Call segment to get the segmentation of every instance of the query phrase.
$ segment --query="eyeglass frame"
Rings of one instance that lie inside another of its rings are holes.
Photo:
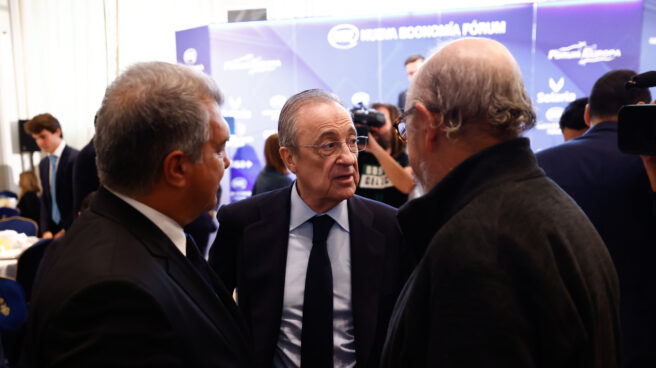
[[[392,124],[396,131],[399,138],[403,143],[407,143],[407,130],[405,121],[407,117],[415,113],[416,109],[415,104],[406,111],[402,111],[401,115],[394,120]],[[440,111],[438,108],[430,106],[426,106],[428,111],[434,113],[439,113]]]
[[[357,153],[365,150],[368,143],[368,136],[356,136],[348,139],[348,140],[355,139],[355,152],[349,147],[349,143],[346,141],[332,141],[328,142],[318,145],[300,145],[296,147],[301,147],[319,149],[318,153],[324,158],[336,155],[340,152],[342,145],[346,145],[349,152],[353,153]],[[338,144],[341,146],[339,148],[335,148],[333,152],[329,153],[321,152],[322,149],[325,149],[325,145]],[[364,141],[362,148],[360,148],[359,142]]]

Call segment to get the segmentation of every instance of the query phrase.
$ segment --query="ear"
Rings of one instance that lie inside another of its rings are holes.
[[[184,154],[181,150],[176,150],[168,154],[163,161],[163,170],[162,177],[167,184],[176,188],[184,187],[187,183],[187,179],[186,175],[189,173],[191,161]]]
[[[441,114],[432,112],[427,109],[425,105],[421,102],[417,102],[415,105],[417,117],[421,119],[424,123],[425,127],[425,145],[427,150],[432,150],[437,142],[439,137],[442,133],[441,126]]]
[[[279,152],[284,164],[292,173],[296,173],[296,157],[294,153],[291,148],[287,147],[280,147]]]
[[[590,117],[589,104],[586,104],[584,115],[584,121],[587,126],[590,127]]]
[[[60,128],[57,128],[54,134],[60,138],[62,137],[62,133]]]

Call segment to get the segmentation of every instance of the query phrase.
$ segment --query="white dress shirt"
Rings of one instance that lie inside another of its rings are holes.
[[[307,267],[312,246],[313,226],[308,220],[317,215],[300,197],[295,182],[291,191],[291,203],[289,237],[286,268],[281,326],[274,358],[274,367],[300,367],[301,339],[304,290]],[[352,315],[350,241],[347,201],[345,200],[326,212],[335,222],[328,235],[327,242],[327,250],[332,268],[333,288],[333,321],[334,367],[354,367],[356,362],[354,335],[354,327]]]
[[[186,256],[186,237],[183,229],[176,221],[160,212],[136,200],[116,192],[109,188],[105,188],[109,191],[121,199],[134,208],[159,228],[173,243],[182,254]]]

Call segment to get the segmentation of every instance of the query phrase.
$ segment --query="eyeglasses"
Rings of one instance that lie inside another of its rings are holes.
[[[365,150],[368,142],[368,136],[359,136],[350,138],[345,141],[334,141],[325,143],[318,145],[303,145],[299,147],[313,148],[317,149],[319,153],[322,157],[326,157],[338,154],[341,150],[343,144],[347,144],[346,145],[350,152],[355,153]]]
[[[393,123],[393,125],[397,132],[400,139],[403,143],[407,143],[407,132],[405,119],[416,111],[414,106],[409,109],[401,114]]]
[[[407,143],[407,137],[406,118],[416,112],[415,106],[411,106],[408,110],[403,112],[393,123],[394,128],[397,130],[398,136],[403,143]],[[433,113],[439,113],[440,111],[439,109],[431,106],[426,106],[427,110]]]

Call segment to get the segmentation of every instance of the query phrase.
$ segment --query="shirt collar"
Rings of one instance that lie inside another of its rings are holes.
[[[52,154],[58,158],[61,157],[61,156],[66,145],[65,141],[62,139],[60,143],[56,149]]]
[[[108,192],[109,191],[130,205],[156,225],[173,243],[182,254],[186,256],[186,237],[183,229],[176,221],[160,212],[132,198],[130,198],[111,189],[107,188]]]
[[[319,214],[312,210],[302,199],[298,193],[296,181],[295,181],[292,188],[291,193],[290,227],[288,231],[292,231],[306,222],[311,218]],[[348,210],[347,201],[343,200],[330,210],[324,213],[330,216],[341,228],[347,232],[350,231],[348,219]]]

